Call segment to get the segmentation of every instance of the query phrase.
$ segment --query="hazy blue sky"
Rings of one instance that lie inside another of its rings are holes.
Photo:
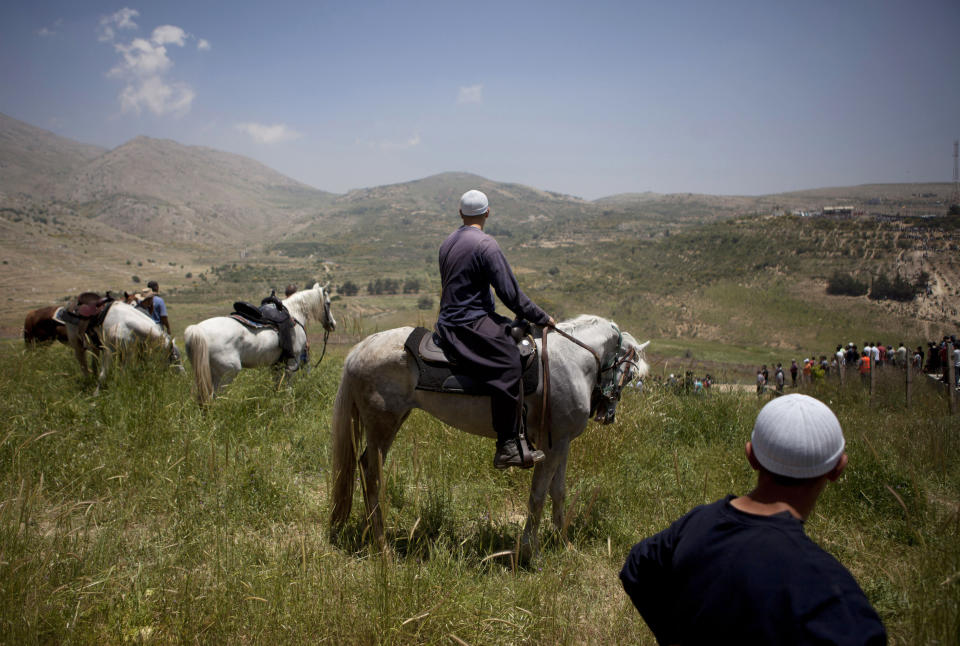
[[[0,5],[0,112],[81,141],[113,148],[140,134],[244,154],[309,185],[333,192],[415,179],[443,171],[462,171],[590,198],[630,191],[754,194],[872,182],[951,181],[953,139],[960,137],[960,0],[612,2],[290,1],[208,0],[137,2],[10,0]]]

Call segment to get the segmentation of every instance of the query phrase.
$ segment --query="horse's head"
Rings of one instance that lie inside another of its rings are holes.
[[[314,285],[314,289],[321,291],[322,313],[320,318],[323,328],[328,332],[332,332],[336,326],[336,322],[331,310],[331,300],[328,289],[329,283],[321,287],[318,282]]]
[[[316,282],[311,289],[298,292],[284,300],[296,301],[300,303],[302,308],[307,311],[307,315],[311,319],[319,320],[327,333],[332,332],[337,325],[331,310],[331,301],[328,290],[329,283],[322,286]]]
[[[609,424],[615,421],[616,409],[620,399],[622,389],[634,379],[638,378],[642,379],[650,370],[645,358],[645,349],[650,342],[639,344],[631,334],[625,332],[619,334],[617,349],[609,355],[601,371],[600,380],[594,392],[594,420],[603,424]]]

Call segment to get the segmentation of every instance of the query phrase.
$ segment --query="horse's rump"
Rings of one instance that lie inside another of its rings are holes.
[[[29,344],[52,342],[56,340],[66,344],[68,340],[66,329],[62,321],[57,320],[56,313],[60,308],[55,305],[36,309],[28,312],[25,318],[23,330],[24,341]]]

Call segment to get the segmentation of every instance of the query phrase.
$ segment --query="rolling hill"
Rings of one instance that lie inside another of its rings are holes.
[[[57,184],[69,177],[71,172],[106,152],[105,148],[77,142],[12,118],[0,113],[0,193],[8,194],[49,195]]]
[[[745,356],[833,344],[837,335],[928,337],[960,326],[956,303],[960,295],[957,226],[950,218],[914,217],[945,213],[950,184],[906,184],[827,188],[764,196],[727,196],[643,193],[617,195],[591,201],[458,171],[336,195],[297,183],[248,158],[201,147],[140,136],[111,151],[76,143],[6,117],[0,119],[0,166],[14,171],[0,175],[0,296],[10,307],[0,321],[0,336],[15,336],[24,311],[84,289],[122,289],[151,276],[165,285],[172,303],[231,301],[236,296],[251,298],[271,288],[315,278],[358,285],[362,292],[337,303],[357,334],[382,324],[414,322],[434,316],[418,308],[418,294],[368,295],[362,287],[384,277],[416,282],[422,294],[437,294],[436,248],[457,224],[456,203],[465,188],[480,188],[490,195],[493,214],[486,229],[498,238],[527,292],[559,317],[592,310],[657,339],[664,353],[705,355],[717,347],[740,348]],[[911,303],[873,302],[864,297],[827,297],[824,288],[833,272],[848,272],[868,282],[882,275],[914,279],[923,271],[931,278],[927,290]],[[794,217],[792,211],[819,211],[826,205],[851,205],[861,216],[845,219]]]

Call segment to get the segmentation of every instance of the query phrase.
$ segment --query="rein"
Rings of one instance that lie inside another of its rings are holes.
[[[323,343],[323,347],[320,358],[315,362],[314,368],[318,367],[323,359],[324,358],[328,339],[331,332],[325,328],[324,331]]]
[[[544,327],[542,331],[542,354],[541,358],[543,373],[543,387],[542,404],[538,444],[542,444],[542,436],[545,428],[547,429],[548,447],[552,449],[552,431],[550,430],[548,401],[550,377],[547,344],[548,335],[550,331],[555,331],[565,338],[590,352],[596,361],[598,386],[603,372],[620,365],[623,361],[618,361],[615,353],[610,366],[604,367],[601,357],[594,349],[571,335],[556,327]],[[622,342],[622,336],[618,329],[618,349]],[[623,360],[629,360],[630,356]]]
[[[324,325],[324,329],[323,346],[320,358],[315,362],[314,368],[318,367],[323,359],[324,358],[327,346],[327,342],[331,331]],[[326,301],[326,294],[324,294],[324,312],[325,318],[330,319],[329,305]]]

